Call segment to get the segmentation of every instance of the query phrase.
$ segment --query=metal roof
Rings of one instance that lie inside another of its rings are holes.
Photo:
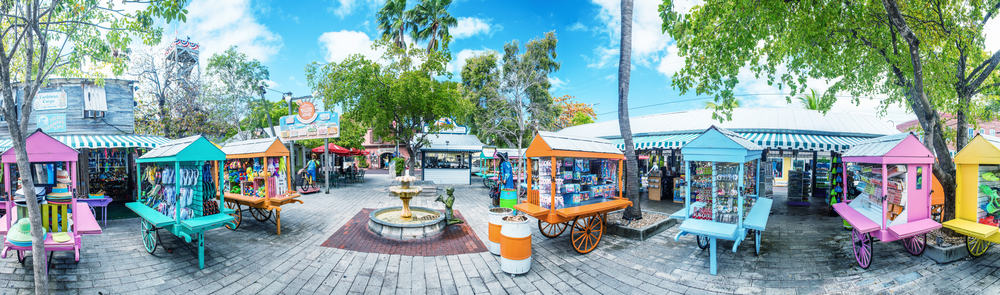
[[[661,135],[676,133],[699,133],[714,125],[740,133],[745,132],[762,132],[865,137],[895,134],[899,132],[889,123],[869,114],[829,112],[825,115],[816,111],[793,108],[737,108],[732,111],[732,120],[720,122],[712,118],[713,110],[693,110],[633,117],[629,120],[634,137]],[[617,120],[606,121],[569,127],[557,132],[562,135],[596,137],[611,139],[620,139],[620,131]]]
[[[161,144],[156,148],[149,151],[139,158],[141,159],[145,159],[165,157],[175,156],[197,140],[198,139],[203,137],[199,135],[195,135],[171,141]]]
[[[717,130],[731,140],[748,150],[755,151],[759,151],[764,148],[748,140],[740,135],[733,132],[724,128],[713,126],[709,128]]]
[[[613,143],[607,140],[598,138],[569,136],[557,133],[541,131],[538,134],[552,150],[578,151],[585,152],[605,153],[610,154],[623,154]]]
[[[844,157],[880,157],[885,155],[910,135],[910,133],[901,133],[899,134],[886,136],[870,139],[859,143],[843,154]]]
[[[277,138],[265,138],[261,139],[256,139],[227,143],[220,149],[228,155],[252,154],[265,153],[273,145]]]
[[[483,147],[483,143],[474,135],[468,134],[459,134],[445,133],[443,134],[431,134],[427,135],[428,143],[422,147],[422,150],[433,151],[471,151],[469,152],[481,151]]]

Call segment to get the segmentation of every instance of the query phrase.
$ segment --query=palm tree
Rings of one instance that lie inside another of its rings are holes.
[[[799,101],[803,104],[806,109],[818,111],[824,114],[830,110],[835,102],[835,98],[831,96],[823,95],[817,95],[816,91],[810,88],[810,94],[798,97]]]
[[[406,45],[403,38],[405,34],[407,27],[413,27],[406,15],[406,0],[388,0],[384,6],[378,11],[377,16],[378,29],[381,30],[381,37],[386,40],[392,40],[395,45],[400,48],[405,49]]]
[[[620,132],[624,140],[626,163],[625,190],[628,198],[633,204],[623,212],[623,219],[630,220],[637,220],[642,218],[639,193],[639,184],[637,160],[633,143],[628,112],[628,93],[629,93],[631,45],[632,34],[631,29],[633,9],[633,0],[621,0],[621,28],[620,55],[618,77],[618,92],[619,96],[618,109]]]
[[[422,2],[406,13],[415,25],[411,27],[412,35],[416,41],[420,41],[429,40],[427,47],[428,53],[441,48],[446,50],[451,39],[449,28],[457,25],[457,20],[449,14],[447,10],[453,0],[422,0]],[[444,43],[440,47],[439,43]]]

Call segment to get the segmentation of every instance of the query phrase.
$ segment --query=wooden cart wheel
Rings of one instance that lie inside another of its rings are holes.
[[[250,208],[250,212],[254,219],[258,221],[263,222],[264,222],[271,218],[272,212],[269,210],[257,208]]]
[[[709,247],[709,239],[708,237],[704,237],[699,235],[700,236],[696,236],[696,240],[697,244],[700,249],[705,249]]]
[[[926,234],[907,238],[902,241],[905,249],[912,255],[917,256],[922,254],[926,248]]]
[[[156,228],[150,223],[144,219],[141,219],[141,232],[143,244],[145,249],[147,253],[152,254],[155,252],[158,241],[158,236],[156,232]]]
[[[969,254],[974,257],[978,257],[982,255],[991,247],[992,243],[984,240],[966,236],[965,240]]]
[[[545,222],[541,220],[538,220],[538,226],[539,230],[542,234],[544,236],[548,238],[554,238],[559,236],[565,231],[568,226],[567,223],[562,223],[552,224]]]
[[[601,214],[597,214],[586,217],[578,217],[574,219],[571,232],[571,242],[574,250],[581,254],[585,254],[594,250],[602,238],[604,229],[604,219]]]
[[[235,231],[240,226],[242,219],[242,214],[240,206],[237,202],[231,201],[225,201],[225,207],[234,211],[235,212],[229,215],[234,216],[234,222],[235,226],[231,226],[229,223],[225,225],[226,228]]]
[[[872,259],[873,242],[869,233],[861,234],[857,229],[853,229],[851,233],[853,243],[852,244],[853,250],[857,263],[861,268],[866,269],[870,266]]]

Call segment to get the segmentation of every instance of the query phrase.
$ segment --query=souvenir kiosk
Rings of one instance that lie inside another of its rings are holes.
[[[189,243],[197,243],[199,268],[204,268],[204,247],[205,231],[224,226],[229,226],[235,228],[233,211],[225,208],[219,208],[219,204],[224,202],[222,191],[221,171],[217,168],[226,158],[225,154],[215,145],[201,136],[192,136],[165,143],[148,152],[137,160],[137,170],[143,174],[137,186],[140,193],[138,201],[125,204],[139,216],[141,225],[141,237],[146,251],[152,255],[159,241],[159,229],[165,230]]]
[[[846,186],[842,189],[845,195],[841,202],[833,205],[835,211],[852,226],[851,239],[853,252],[860,267],[867,269],[872,262],[873,237],[882,242],[903,241],[904,248],[912,255],[919,255],[924,252],[927,233],[942,226],[931,219],[930,211],[931,191],[931,166],[936,158],[913,134],[904,133],[871,139],[858,144],[843,154],[844,178],[862,192],[851,200],[847,200],[848,196]]]
[[[697,243],[700,249],[710,248],[710,274],[717,275],[717,239],[734,240],[732,251],[736,252],[741,242],[749,236],[755,236],[755,253],[759,255],[761,234],[765,230],[773,200],[759,195],[758,181],[760,160],[763,148],[728,130],[713,126],[681,148],[686,174],[691,176],[686,184],[684,208],[670,216],[682,221],[675,241],[688,234],[695,235]]]
[[[971,256],[976,257],[983,255],[990,247],[992,243],[1000,243],[1000,230],[998,226],[1000,222],[1000,171],[1000,138],[980,134],[975,137],[960,151],[955,155],[957,188],[956,197],[955,219],[944,222],[943,226],[964,235],[968,252]]]
[[[278,236],[281,234],[281,206],[290,203],[303,203],[297,198],[301,195],[293,190],[288,165],[289,150],[276,138],[267,138],[229,143],[222,147],[227,159],[224,166],[227,187],[225,191],[225,207],[234,211],[234,227],[228,228],[235,231],[241,223],[245,205],[253,218],[261,222],[269,221],[273,214]]]
[[[6,213],[0,220],[0,235],[5,236],[3,247],[0,256],[5,258],[9,251],[16,251],[19,262],[24,263],[27,252],[31,251],[30,227],[23,191],[15,186],[19,186],[18,179],[25,176],[33,178],[42,216],[43,231],[48,232],[44,243],[46,252],[65,251],[74,253],[74,261],[79,261],[83,234],[102,234],[101,229],[86,203],[77,202],[76,189],[77,178],[78,152],[39,130],[25,138],[27,154],[32,168],[27,174],[17,170],[17,156],[14,148],[10,148],[2,154],[4,188],[6,193],[4,207]]]
[[[625,156],[610,142],[602,139],[573,137],[564,136],[549,132],[539,132],[533,139],[525,154],[529,182],[527,187],[538,187],[528,191],[527,202],[515,205],[514,209],[538,219],[538,228],[545,237],[554,238],[562,234],[567,227],[571,228],[571,245],[577,253],[585,254],[594,250],[604,234],[606,216],[608,212],[623,209],[632,205],[631,201],[622,198],[622,166]],[[532,171],[537,171],[537,186],[531,185]]]

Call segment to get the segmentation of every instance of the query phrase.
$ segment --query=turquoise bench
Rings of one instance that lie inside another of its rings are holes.
[[[131,202],[125,204],[127,208],[131,209],[133,211],[141,218],[147,221],[151,224],[156,228],[162,228],[171,225],[175,224],[175,220],[141,203],[137,202]]]
[[[757,201],[746,216],[743,223],[744,227],[754,231],[755,235],[755,253],[759,255],[760,251],[760,241],[762,232],[766,230],[766,227],[773,201],[771,198],[757,198]]]
[[[706,237],[709,241],[710,255],[710,273],[713,275],[717,274],[717,239],[736,240],[740,237],[738,225],[699,219],[685,219],[679,227],[680,231],[674,239],[679,241],[681,236],[689,234]],[[734,243],[734,252],[739,243]]]

